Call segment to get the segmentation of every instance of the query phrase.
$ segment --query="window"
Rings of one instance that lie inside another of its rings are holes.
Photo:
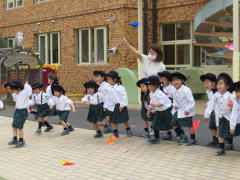
[[[81,64],[100,63],[107,63],[107,44],[108,39],[107,34],[107,27],[99,27],[95,28],[91,28],[76,30],[76,58],[77,64]]]
[[[14,48],[15,45],[14,38],[7,38],[7,47],[10,48]]]
[[[35,0],[36,3],[40,3],[49,1],[51,0]]]
[[[52,32],[54,33],[42,34],[38,35],[35,37],[35,41],[37,41],[35,44],[36,48],[39,52],[39,58],[45,62],[47,64],[60,64],[60,33],[58,32]]]
[[[163,46],[164,58],[164,63],[165,63],[167,67],[174,67],[178,66],[182,67],[192,65],[192,47],[193,49],[192,40],[192,23],[190,22],[180,22],[178,23],[162,24],[161,29],[161,43]]]
[[[6,3],[6,8],[7,10],[16,8],[23,7],[23,0],[7,0],[5,1]]]

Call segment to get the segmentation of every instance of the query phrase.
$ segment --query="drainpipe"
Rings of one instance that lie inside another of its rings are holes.
[[[233,80],[234,82],[239,81],[239,67],[240,69],[239,62],[239,3],[238,1],[240,0],[233,0],[233,46],[234,44],[233,59],[232,66]]]
[[[144,40],[144,49],[143,47],[144,51],[143,49],[144,54],[147,54],[148,50],[148,0],[144,0],[144,24],[143,22],[144,28],[143,26],[144,30],[144,35],[143,40],[144,38],[143,42]]]
[[[157,23],[158,19],[157,8],[157,0],[152,0],[152,41],[155,45],[157,42]]]
[[[138,29],[138,51],[141,53],[143,53],[143,26],[142,28],[143,21],[142,23],[143,19],[142,10],[143,6],[142,4],[142,0],[138,0],[138,20],[139,24]],[[138,60],[138,79],[141,79],[142,75],[142,66],[140,62],[140,60]],[[140,90],[138,87],[138,102],[141,103],[140,96],[141,92],[140,94]]]

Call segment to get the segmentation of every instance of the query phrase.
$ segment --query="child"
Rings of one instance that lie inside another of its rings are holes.
[[[240,134],[240,81],[237,82],[233,84],[233,89],[235,92],[236,97],[233,100],[233,106],[231,115],[230,120],[230,133],[234,136],[239,136]]]
[[[206,90],[206,92],[208,96],[208,103],[210,100],[213,96],[217,90],[216,89],[216,82],[217,80],[215,75],[211,73],[206,73],[208,74],[201,75],[200,78],[203,83]],[[212,141],[211,141],[206,145],[212,147],[216,147],[217,144],[218,146],[217,131],[215,116],[214,110],[211,114],[209,122],[209,127],[212,137]]]
[[[93,73],[95,77],[96,82],[100,85],[98,89],[98,92],[102,93],[103,97],[103,100],[104,114],[106,124],[104,125],[105,127],[104,133],[106,134],[108,133],[112,133],[112,129],[109,118],[109,111],[107,109],[107,102],[109,99],[110,86],[106,81],[106,76],[103,70],[97,70],[93,72]]]
[[[150,138],[150,135],[148,127],[148,121],[152,121],[152,118],[148,118],[147,116],[147,112],[150,104],[150,95],[149,97],[150,92],[147,87],[147,84],[146,83],[148,79],[147,78],[143,78],[136,83],[137,85],[141,90],[141,101],[142,105],[141,110],[141,116],[144,124],[144,128],[145,134],[144,132],[143,137],[148,138]]]
[[[93,126],[96,131],[96,133],[94,136],[94,138],[98,138],[103,136],[102,132],[101,131],[98,126],[99,124],[105,126],[103,125],[105,124],[101,123],[104,118],[103,109],[103,103],[102,103],[104,99],[103,94],[99,93],[98,90],[99,86],[95,81],[91,80],[83,84],[86,89],[86,94],[82,100],[83,103],[90,103],[89,111],[87,119],[90,123],[93,123]]]
[[[106,73],[108,83],[111,85],[110,93],[109,93],[111,97],[107,107],[110,112],[110,122],[113,123],[113,133],[116,138],[120,137],[119,136],[118,129],[118,124],[123,123],[125,123],[124,124],[126,128],[127,136],[131,138],[132,134],[128,121],[129,121],[128,108],[127,109],[128,103],[128,99],[126,91],[127,90],[123,87],[120,79],[121,79],[116,71],[110,71],[107,75]]]
[[[24,135],[23,128],[25,121],[26,120],[28,116],[28,112],[29,104],[30,99],[29,99],[32,94],[32,90],[31,86],[29,86],[27,82],[25,83],[24,88],[21,82],[17,80],[16,80],[12,82],[10,86],[12,91],[13,91],[13,98],[16,103],[15,107],[16,109],[14,114],[12,126],[13,128],[13,140],[8,143],[10,145],[15,145],[16,148],[19,148],[24,146],[25,144],[24,139]],[[19,140],[18,142],[17,135],[17,131],[19,131]]]
[[[184,81],[185,82],[187,78],[181,73],[177,72],[171,74],[172,82],[173,86],[177,89],[173,96],[173,108],[172,112],[173,116],[172,121],[173,127],[175,131],[176,132],[178,145],[187,142],[186,145],[189,146],[196,144],[195,135],[195,131],[194,133],[192,118],[195,114],[195,109],[194,111],[195,103],[191,89],[184,85]],[[182,128],[186,127],[189,128],[190,136],[189,140],[181,128],[182,126]]]
[[[159,89],[160,83],[158,76],[150,76],[147,82],[148,88],[150,92],[150,105],[147,113],[147,117],[153,116],[152,119],[152,127],[154,131],[154,136],[152,137],[147,141],[151,143],[151,144],[155,144],[160,142],[160,136],[159,131],[166,131],[170,129],[171,129],[171,117],[172,119],[171,108],[172,104],[169,98]]]
[[[226,145],[227,149],[231,149],[233,148],[232,144],[233,136],[231,135],[229,125],[230,127],[230,118],[232,111],[232,103],[234,98],[232,94],[231,95],[233,83],[232,79],[229,75],[225,73],[220,73],[217,79],[217,90],[218,90],[211,99],[209,103],[205,112],[204,119],[208,120],[211,115],[212,111],[215,110],[216,118],[216,125],[218,128],[218,133],[219,147],[217,150],[216,155],[219,156],[225,154],[224,143],[225,139],[227,140],[227,144]]]
[[[56,85],[60,84],[58,83],[59,79],[57,75],[52,73],[49,73],[48,76],[48,82],[49,86],[47,87],[46,92],[49,97],[54,100],[54,98],[57,98],[54,95],[52,88],[52,85],[58,84]],[[57,112],[55,105],[52,110],[50,112],[50,116],[55,116],[59,115],[57,114],[58,110]],[[69,122],[67,122],[68,128],[68,130],[71,131],[69,132],[74,131],[74,129]]]
[[[162,71],[164,72],[158,73],[158,75],[160,78],[160,80],[162,84],[162,89],[163,91],[168,97],[171,101],[173,104],[173,94],[175,93],[176,89],[170,84],[171,80],[171,73],[167,71]],[[173,136],[171,132],[171,128],[163,137],[162,139],[165,140],[172,140],[173,138]]]
[[[60,119],[60,121],[64,129],[63,128],[62,136],[70,134],[69,133],[69,128],[67,124],[67,120],[68,120],[69,113],[72,107],[72,112],[75,113],[75,107],[73,103],[70,99],[65,96],[65,91],[61,85],[55,84],[51,86],[54,94],[54,96],[57,96],[53,99],[53,105],[56,105],[57,114],[59,115]],[[51,109],[53,108],[52,106]]]
[[[45,131],[46,132],[48,132],[53,129],[53,126],[52,126],[47,122],[49,118],[50,110],[51,101],[49,96],[45,93],[42,90],[43,85],[39,83],[36,83],[32,85],[32,87],[33,93],[32,98],[30,102],[30,106],[37,104],[37,110],[36,117],[38,121],[38,127],[36,131],[37,134],[40,134],[41,132],[41,128],[43,124],[44,123],[47,127]]]

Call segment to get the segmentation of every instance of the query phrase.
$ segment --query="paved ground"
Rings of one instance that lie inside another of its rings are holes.
[[[80,107],[77,110],[76,114],[71,113],[69,119],[69,120],[74,127],[88,129],[92,130],[93,129],[91,124],[86,121],[88,112],[88,108],[86,107]],[[202,115],[198,115],[194,117],[194,120],[200,120],[200,123],[196,137],[198,142],[198,145],[204,146],[209,142],[211,138],[210,133],[208,127],[208,122],[203,120]],[[134,136],[142,136],[143,132],[143,124],[139,110],[135,110],[137,109],[137,107],[134,109],[129,110],[131,128],[133,132]],[[12,117],[14,110],[15,109],[7,109],[9,110],[2,111],[0,112],[0,116],[5,116]],[[240,151],[240,137],[238,137],[234,139],[234,146],[236,151]],[[58,117],[54,117],[50,119],[50,123],[58,124],[59,120]],[[120,133],[125,134],[127,134],[123,125],[119,125]],[[29,117],[30,120],[34,120],[34,116],[30,114]],[[34,128],[33,126],[33,132],[37,127],[36,125]]]
[[[67,179],[110,180],[114,179],[119,180],[159,179],[166,180],[176,180],[181,179],[188,180],[208,180],[217,179],[235,180],[240,179],[240,174],[239,170],[240,164],[240,152],[227,152],[226,156],[218,157],[214,155],[215,149],[198,146],[178,146],[172,142],[162,142],[157,145],[149,145],[145,139],[136,136],[129,138],[122,134],[119,140],[111,144],[107,145],[109,134],[100,139],[92,139],[94,131],[83,129],[77,129],[69,135],[63,137],[59,135],[63,128],[56,125],[54,131],[40,135],[35,135],[33,130],[36,126],[36,123],[32,121],[27,121],[25,125],[25,132],[26,146],[20,149],[16,149],[7,145],[11,137],[11,118],[1,116],[0,124],[1,128],[0,135],[1,139],[0,144],[0,176],[7,179],[14,180],[33,180],[38,179],[43,180],[52,179],[56,180]],[[64,159],[76,164],[72,166],[64,166],[59,161]],[[129,151],[124,153],[125,149]]]

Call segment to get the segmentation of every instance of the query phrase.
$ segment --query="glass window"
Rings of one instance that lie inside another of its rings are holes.
[[[190,64],[190,45],[188,44],[184,44],[186,45],[177,45],[176,48],[177,46],[176,50],[177,64]]]
[[[186,22],[182,23],[177,23],[176,26],[176,32],[177,36],[176,40],[184,40],[189,39],[191,38],[190,29],[190,24],[189,22]]]
[[[88,29],[86,30],[82,30],[81,33],[81,55],[82,63],[89,63],[89,58],[90,60],[89,53],[90,55],[89,50],[90,50],[89,47],[90,42],[89,41],[89,31]]]
[[[7,38],[7,47],[9,48],[13,48],[15,46],[14,39],[15,38]]]
[[[60,56],[59,58],[60,54],[60,34],[58,33],[51,33],[51,47],[50,51],[51,55],[51,64],[56,64],[60,63]]]
[[[162,27],[162,41],[171,41],[175,40],[175,24],[163,24]]]
[[[23,7],[23,0],[5,0],[6,4],[6,8],[7,10],[10,9],[21,7]]]
[[[165,65],[174,65],[175,63],[175,46],[173,45],[168,45],[164,46],[164,61]]]

